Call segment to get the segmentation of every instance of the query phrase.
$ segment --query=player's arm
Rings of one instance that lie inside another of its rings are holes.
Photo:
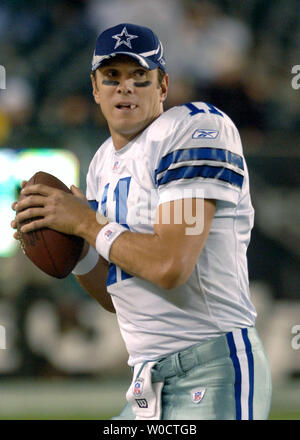
[[[75,275],[75,277],[79,283],[92,297],[96,299],[101,306],[106,310],[112,313],[115,313],[115,309],[112,302],[111,297],[107,291],[106,286],[106,281],[108,273],[108,262],[100,256],[96,264],[90,271],[83,275]],[[84,247],[81,257],[81,261],[85,257],[89,249],[89,245],[86,241]]]
[[[130,274],[146,279],[166,289],[177,287],[185,283],[189,278],[193,270],[207,238],[215,210],[215,200],[185,199],[159,205],[156,222],[154,229],[154,235],[125,232],[118,237],[113,244],[110,251],[110,260]],[[183,218],[179,225],[177,212],[183,212],[185,204],[191,203],[194,220],[192,224],[189,218]],[[168,210],[170,215],[170,222],[165,220],[165,214]]]
[[[154,234],[144,234],[127,231],[123,232],[112,244],[109,256],[110,261],[131,275],[145,279],[165,289],[170,289],[184,284],[190,276],[207,239],[215,210],[215,200],[185,199],[159,205],[156,221],[154,227]],[[91,223],[90,226],[80,225],[79,235],[83,236],[95,246],[96,236]],[[190,215],[182,215],[182,220],[178,221],[178,213],[182,213],[186,208]]]

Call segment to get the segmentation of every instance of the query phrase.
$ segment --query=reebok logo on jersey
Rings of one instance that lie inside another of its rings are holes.
[[[192,138],[195,139],[204,139],[202,138],[210,139],[214,139],[218,136],[219,132],[218,130],[202,129],[198,129],[193,133]]]

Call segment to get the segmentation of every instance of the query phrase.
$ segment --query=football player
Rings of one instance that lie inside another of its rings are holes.
[[[202,102],[186,103],[163,112],[169,82],[162,43],[149,28],[123,22],[101,33],[97,40],[93,58],[91,78],[94,98],[107,121],[111,136],[99,148],[91,162],[88,173],[86,199],[78,188],[72,186],[72,195],[41,185],[26,186],[22,191],[27,197],[15,206],[18,221],[41,217],[21,227],[24,233],[42,227],[49,227],[65,233],[78,235],[85,239],[85,247],[80,260],[73,272],[82,286],[108,310],[116,313],[121,333],[126,345],[133,374],[132,382],[126,395],[128,403],[117,419],[267,419],[271,398],[271,377],[269,364],[261,341],[255,328],[256,310],[250,299],[246,252],[253,223],[254,214],[249,191],[249,177],[238,130],[228,116],[214,105]]]

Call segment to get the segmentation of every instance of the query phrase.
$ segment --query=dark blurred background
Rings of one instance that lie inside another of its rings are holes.
[[[107,27],[123,22],[133,22],[151,27],[159,36],[165,48],[170,87],[166,108],[189,101],[205,101],[217,106],[231,117],[240,131],[249,170],[252,198],[256,213],[255,225],[249,250],[249,272],[253,297],[259,313],[257,323],[270,358],[276,386],[298,380],[300,375],[300,350],[291,347],[292,330],[300,321],[300,144],[300,89],[293,87],[293,66],[300,65],[300,2],[296,0],[248,0],[242,3],[231,0],[200,1],[194,0],[76,0],[70,1],[0,0],[0,63],[6,70],[6,88],[0,91],[0,149],[16,151],[27,148],[64,150],[73,153],[80,162],[80,186],[85,191],[85,177],[89,163],[98,147],[109,134],[104,120],[91,95],[90,70],[96,36]],[[44,378],[54,381],[70,378],[106,381],[113,377],[129,377],[125,366],[127,357],[114,317],[101,310],[74,281],[71,276],[61,282],[40,274],[18,250],[13,256],[0,259],[0,322],[6,329],[6,350],[0,350],[0,386],[13,401],[10,414],[14,414],[14,401],[8,390],[10,379],[38,380]]]

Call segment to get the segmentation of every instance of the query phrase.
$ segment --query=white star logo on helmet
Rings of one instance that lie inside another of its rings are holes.
[[[123,44],[132,49],[131,40],[139,37],[135,35],[130,35],[127,30],[126,27],[124,27],[121,33],[116,35],[112,36],[112,38],[117,40],[117,42],[114,48],[114,50],[116,49]]]

